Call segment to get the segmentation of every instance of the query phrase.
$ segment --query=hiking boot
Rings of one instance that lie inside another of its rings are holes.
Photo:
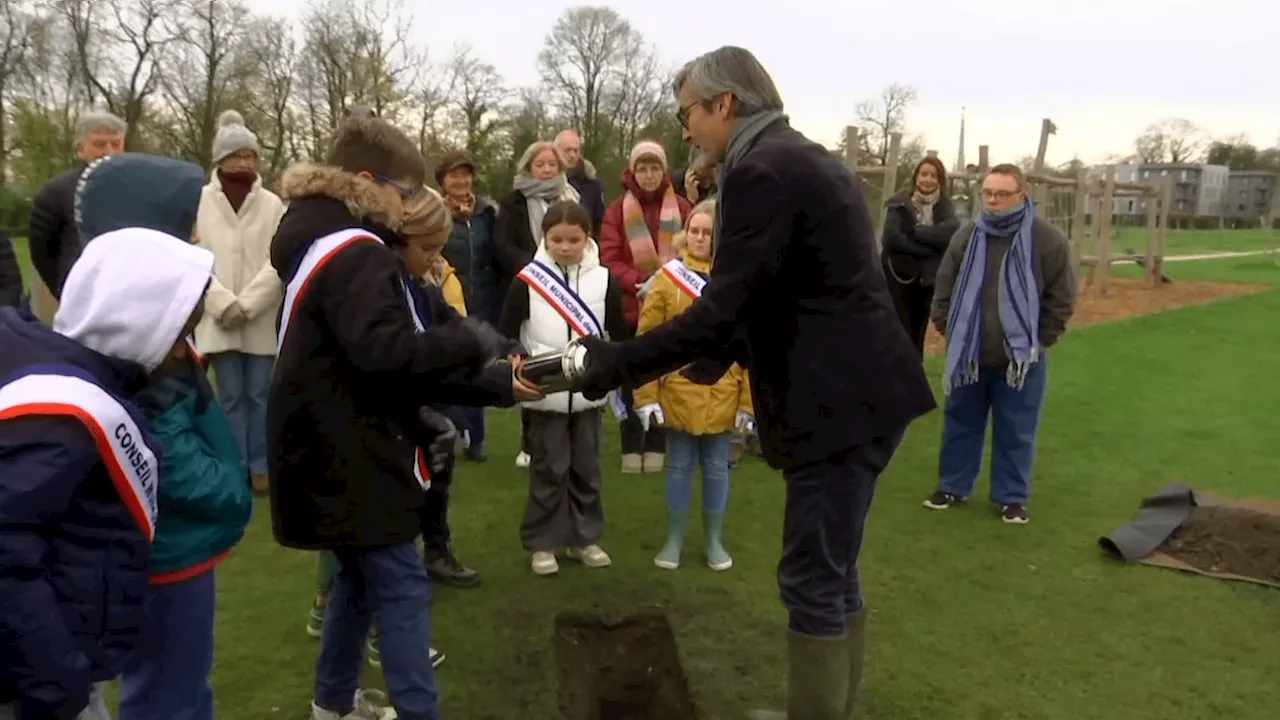
[[[385,694],[379,691],[371,690],[358,690],[353,700],[353,708],[344,714],[340,711],[327,710],[320,707],[313,701],[311,705],[312,709],[311,720],[396,720],[397,714],[395,710],[389,706],[389,700]]]
[[[626,453],[622,455],[621,464],[621,472],[624,474],[638,474],[644,471],[643,456],[638,453]]]
[[[521,468],[526,468],[530,466],[531,462],[531,456],[526,452],[521,451],[516,457],[515,462],[515,466]]]
[[[481,463],[486,462],[488,458],[487,453],[483,444],[479,444],[468,447],[465,453],[465,457],[469,460],[474,462]]]
[[[717,513],[707,512],[704,516],[704,527],[706,535],[706,555],[708,566],[714,571],[723,571],[731,568],[733,563],[732,557],[727,553],[722,544],[724,517],[724,512]]]
[[[537,551],[532,554],[531,566],[534,573],[541,576],[548,576],[558,573],[559,567],[557,559],[553,551]]]
[[[478,586],[481,581],[480,573],[474,569],[463,565],[451,551],[442,556],[434,557],[426,561],[425,565],[429,575],[433,581],[459,588],[466,588]]]
[[[311,608],[306,626],[306,631],[308,635],[314,638],[320,638],[322,635],[326,606],[320,603],[319,599],[315,599]]]
[[[578,560],[588,567],[599,568],[611,565],[611,558],[604,550],[597,545],[593,544],[580,548],[569,548],[567,552],[569,557]]]
[[[645,452],[642,456],[642,469],[644,473],[657,473],[663,471],[665,463],[665,454],[658,452]]]
[[[1027,524],[1029,521],[1029,514],[1024,504],[1010,504],[1002,506],[1001,511],[1001,518],[1003,522],[1010,524]]]
[[[849,697],[850,666],[848,657],[850,642],[847,635],[827,637],[805,635],[791,631],[788,637],[788,672],[787,711],[783,713],[772,711],[751,711],[748,716],[752,720],[782,720],[793,719],[816,720],[846,720]]]
[[[945,510],[962,501],[961,497],[941,491],[936,491],[923,502],[924,507],[935,510]]]
[[[679,567],[683,541],[686,525],[686,515],[682,513],[670,513],[668,529],[665,544],[654,560],[654,564],[659,568],[673,570]]]

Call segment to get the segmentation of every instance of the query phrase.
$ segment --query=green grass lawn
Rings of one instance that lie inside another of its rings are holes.
[[[13,243],[14,249],[25,278],[32,278],[34,271],[31,264],[29,249],[26,238],[14,238]]]
[[[1242,230],[1170,230],[1166,242],[1166,256],[1194,255],[1218,252],[1245,252],[1271,249],[1272,245],[1272,237],[1266,229],[1244,229]],[[1131,247],[1140,252],[1145,252],[1147,235],[1145,228],[1122,228],[1119,237],[1113,244],[1113,252],[1121,252]]]
[[[1211,720],[1270,720],[1280,705],[1279,592],[1113,561],[1100,554],[1095,539],[1131,519],[1140,499],[1175,479],[1224,495],[1275,495],[1275,418],[1280,399],[1273,358],[1280,350],[1273,319],[1280,313],[1280,290],[1075,331],[1053,352],[1051,390],[1043,421],[1030,526],[1006,526],[980,501],[940,514],[919,507],[933,486],[941,416],[937,411],[914,425],[880,487],[863,556],[864,586],[872,612],[872,654],[864,695],[868,720]],[[517,539],[527,475],[511,465],[519,427],[514,411],[492,411],[489,464],[461,464],[451,516],[459,555],[486,575],[478,590],[437,588],[433,614],[435,644],[450,656],[438,672],[446,716],[454,720],[557,718],[552,629],[556,613],[580,609],[616,616],[657,607],[670,617],[703,719],[739,720],[745,707],[780,704],[784,695],[785,621],[773,577],[781,539],[782,480],[756,459],[735,470],[727,539],[736,564],[728,573],[713,573],[700,563],[696,525],[685,568],[670,573],[651,565],[664,531],[663,478],[619,475],[617,435],[611,423],[604,442],[606,536],[614,567],[594,571],[566,562],[559,578],[535,578]],[[306,719],[318,643],[302,631],[314,587],[314,555],[282,549],[271,539],[268,505],[260,500],[247,538],[219,572],[218,656],[214,677],[220,717]],[[1267,258],[1177,263],[1175,277],[1280,284],[1280,271]]]
[[[1003,525],[982,501],[945,513],[928,512],[918,504],[933,484],[941,417],[937,412],[915,424],[880,488],[863,557],[864,583],[873,615],[873,654],[866,686],[866,717],[885,720],[1071,719],[1272,718],[1280,701],[1280,656],[1273,641],[1280,626],[1280,593],[1149,568],[1122,566],[1100,555],[1095,539],[1130,519],[1140,499],[1175,479],[1227,495],[1275,494],[1275,414],[1280,395],[1272,363],[1246,361],[1280,353],[1280,340],[1271,328],[1280,307],[1280,291],[1077,331],[1054,352],[1051,389],[1041,437],[1032,523],[1022,528]],[[665,527],[662,476],[619,476],[616,432],[607,432],[604,455],[608,525],[604,543],[616,562],[610,569],[590,570],[566,563],[559,578],[534,578],[517,537],[526,476],[510,464],[519,428],[513,411],[491,413],[493,459],[486,465],[462,464],[452,513],[460,555],[485,573],[485,585],[475,590],[438,589],[433,614],[436,644],[450,656],[439,672],[446,716],[460,720],[557,717],[551,634],[556,612],[595,610],[613,616],[651,608],[663,608],[675,627],[684,663],[704,718],[739,719],[743,708],[782,701],[785,615],[774,587],[784,487],[778,475],[752,460],[735,472],[728,537],[737,565],[725,574],[712,573],[698,562],[696,541],[686,567],[671,573],[651,566]],[[247,540],[221,571],[216,686],[221,716],[304,718],[318,643],[302,632],[313,585],[313,555],[283,550],[270,537],[267,505],[260,504]]]

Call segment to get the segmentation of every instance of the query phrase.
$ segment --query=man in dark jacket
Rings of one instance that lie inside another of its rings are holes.
[[[93,112],[82,115],[77,125],[75,150],[78,160],[72,168],[48,181],[34,196],[29,226],[28,239],[32,263],[38,275],[37,282],[33,280],[33,303],[36,315],[47,322],[51,319],[65,278],[80,251],[81,243],[75,220],[74,198],[79,177],[87,165],[104,156],[122,152],[128,127],[122,119],[108,113]]]
[[[764,457],[786,480],[782,559],[777,570],[782,599],[790,612],[788,713],[791,718],[842,720],[849,718],[862,674],[866,618],[856,570],[864,525],[877,482],[911,421],[936,406],[920,362],[897,318],[877,262],[874,230],[856,178],[827,150],[789,127],[774,81],[749,51],[726,46],[696,59],[679,71],[674,86],[686,135],[718,165],[718,250],[705,294],[683,315],[645,335],[620,343],[586,340],[588,368],[580,387],[594,398],[623,383],[638,385],[701,357],[714,361],[714,371],[688,369],[696,381],[713,381],[735,361],[749,369]],[[787,717],[765,712],[757,717]]]
[[[23,278],[11,238],[7,232],[0,230],[0,307],[6,306],[17,307],[21,305],[24,289]]]
[[[129,400],[169,355],[187,352],[183,338],[194,329],[213,265],[213,254],[150,228],[132,226],[97,236],[65,278],[63,299],[51,329],[10,308],[0,308],[0,377],[7,378],[0,387],[0,717],[106,720],[105,704],[93,685],[117,677],[131,652],[145,617],[143,603],[147,588],[150,545],[157,519],[157,444],[144,417]],[[198,179],[201,169],[187,165]]]
[[[420,532],[420,511],[430,484],[429,468],[418,450],[436,438],[423,438],[420,408],[427,405],[512,405],[518,391],[514,364],[498,357],[509,343],[495,350],[479,323],[462,320],[438,324],[417,310],[395,254],[386,245],[402,222],[404,200],[421,191],[427,171],[417,147],[383,119],[351,117],[336,130],[324,165],[295,165],[281,181],[281,196],[290,203],[272,241],[271,260],[287,289],[280,319],[280,348],[268,398],[269,477],[273,530],[278,543],[295,549],[332,550],[340,566],[328,598],[312,707],[312,720],[339,720],[357,710],[372,717],[391,717],[358,688],[363,645],[376,617],[382,666],[398,717],[439,720],[439,700],[429,652],[430,582],[414,543]]]
[[[580,204],[587,209],[592,219],[593,238],[599,238],[606,207],[603,185],[599,179],[594,165],[582,155],[581,138],[575,130],[565,129],[558,134],[554,142],[556,146],[564,156],[569,168],[567,175],[569,182],[580,194]]]

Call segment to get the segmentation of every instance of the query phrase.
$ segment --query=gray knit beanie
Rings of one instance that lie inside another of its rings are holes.
[[[256,154],[260,154],[260,149],[257,137],[245,124],[243,116],[235,110],[227,110],[220,115],[218,121],[219,127],[212,146],[212,160],[215,165],[235,153],[244,150],[251,150]]]

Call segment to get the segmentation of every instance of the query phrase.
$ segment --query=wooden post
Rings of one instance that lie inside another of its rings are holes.
[[[1042,125],[1038,148],[1034,167],[1036,172],[1043,172],[1045,164],[1045,157],[1047,152],[1048,136],[1054,132],[1054,126],[1052,122],[1049,118],[1042,119]]]
[[[897,173],[901,152],[902,133],[895,132],[890,135],[890,139],[887,158],[883,173],[878,221],[876,229],[878,238],[881,234],[887,218],[888,209],[886,203],[896,190]]]
[[[1158,213],[1163,193],[1163,182],[1152,183],[1149,190],[1144,197],[1147,235],[1146,248],[1144,263],[1144,271],[1148,286],[1159,287],[1161,276],[1158,270],[1157,254],[1160,233]]]
[[[926,158],[938,158],[938,150],[926,150]]]
[[[1099,234],[1096,245],[1098,258],[1100,277],[1099,291],[1104,295],[1108,292],[1112,249],[1111,235],[1113,228],[1113,220],[1116,185],[1116,167],[1112,165],[1107,167],[1101,202],[1098,211],[1100,215]]]
[[[979,156],[977,172],[978,176],[973,184],[970,194],[972,200],[971,217],[975,219],[979,216],[983,205],[983,200],[981,194],[981,190],[982,182],[990,169],[989,156],[989,147],[986,145],[979,145]]]
[[[846,126],[845,133],[845,151],[844,162],[849,169],[855,173],[858,165],[859,131],[856,126]]]
[[[1074,214],[1069,235],[1071,247],[1071,265],[1073,272],[1078,275],[1081,264],[1080,260],[1083,254],[1087,230],[1086,225],[1086,218],[1088,210],[1089,189],[1090,185],[1087,168],[1079,168],[1077,175],[1077,181]]]
[[[1050,218],[1049,213],[1049,208],[1051,196],[1051,189],[1048,184],[1042,183],[1036,183],[1033,192],[1032,199],[1035,204],[1037,217],[1047,222]]]
[[[1173,187],[1173,177],[1165,176],[1162,180],[1162,184],[1160,196],[1160,231],[1158,235],[1158,245],[1155,263],[1156,267],[1155,272],[1157,277],[1164,277],[1163,266],[1166,253],[1166,244],[1169,227],[1169,217],[1172,205]]]

